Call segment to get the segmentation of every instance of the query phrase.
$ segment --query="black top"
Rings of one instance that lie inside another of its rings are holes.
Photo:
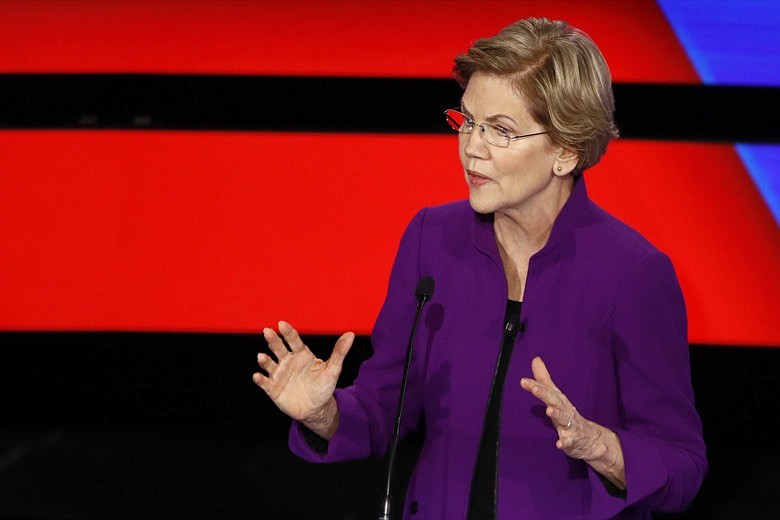
[[[504,384],[512,350],[520,324],[520,318],[522,302],[508,300],[504,323],[504,331],[497,364],[489,396],[481,442],[471,486],[467,520],[495,520],[497,515],[497,502],[496,498],[497,482],[497,462],[501,407]]]

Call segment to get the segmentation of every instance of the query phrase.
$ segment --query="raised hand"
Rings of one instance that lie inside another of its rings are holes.
[[[354,342],[355,334],[348,331],[337,340],[331,357],[326,361],[317,358],[303,342],[298,333],[288,322],[280,321],[278,325],[279,331],[284,340],[271,328],[264,328],[263,336],[275,358],[263,353],[257,355],[258,364],[265,373],[257,372],[253,374],[253,381],[264,390],[281,411],[292,418],[301,422],[321,437],[329,440],[335,432],[338,425],[338,411],[333,395],[343,364],[343,360]]]
[[[533,378],[522,378],[520,383],[523,388],[547,405],[546,414],[551,420],[558,434],[556,446],[570,457],[583,460],[621,489],[625,489],[625,473],[622,449],[619,438],[613,431],[583,417],[560,389],[554,383],[544,363],[539,356],[532,360]]]

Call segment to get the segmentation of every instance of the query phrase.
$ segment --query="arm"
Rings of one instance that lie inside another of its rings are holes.
[[[559,436],[556,446],[571,457],[583,460],[595,472],[624,493],[617,494],[610,488],[595,491],[608,501],[608,495],[624,497],[624,508],[634,504],[660,511],[678,511],[686,508],[698,491],[707,468],[701,423],[695,408],[691,384],[684,301],[671,264],[665,254],[653,253],[639,260],[627,273],[616,298],[613,313],[613,343],[619,393],[620,423],[611,429],[584,418],[555,384],[541,359],[535,358],[532,364],[533,378],[523,378],[520,385],[547,405],[546,413],[551,418]]]
[[[361,366],[358,377],[350,387],[335,390],[334,401],[338,411],[336,427],[325,449],[317,449],[307,441],[307,436],[300,422],[294,423],[289,435],[289,444],[292,451],[306,460],[317,462],[329,462],[383,455],[389,447],[405,358],[406,334],[413,322],[416,305],[414,291],[420,277],[419,268],[419,247],[421,230],[425,213],[424,209],[414,217],[403,235],[391,273],[387,296],[372,333],[373,356]],[[417,379],[410,373],[402,427],[402,436],[414,426],[421,409]]]
[[[640,259],[627,273],[615,302],[613,317],[613,339],[622,412],[621,427],[614,429],[620,438],[625,460],[628,495],[631,500],[641,502],[656,511],[680,511],[689,505],[698,491],[707,469],[701,422],[695,407],[691,381],[686,312],[682,294],[671,263],[665,255],[657,252]]]

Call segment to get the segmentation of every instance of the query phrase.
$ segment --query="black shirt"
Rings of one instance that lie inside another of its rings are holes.
[[[506,375],[512,350],[520,324],[520,318],[522,302],[508,300],[504,323],[504,331],[499,356],[489,397],[479,452],[471,485],[467,520],[496,520],[497,499],[496,495],[497,485],[497,462],[501,407],[501,403]]]

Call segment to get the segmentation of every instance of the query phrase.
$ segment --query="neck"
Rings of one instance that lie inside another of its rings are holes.
[[[543,248],[549,237],[554,222],[571,194],[573,187],[573,183],[569,183],[549,196],[542,204],[536,204],[530,207],[515,208],[511,210],[494,213],[494,231],[500,247],[511,256],[519,255],[529,257]]]

